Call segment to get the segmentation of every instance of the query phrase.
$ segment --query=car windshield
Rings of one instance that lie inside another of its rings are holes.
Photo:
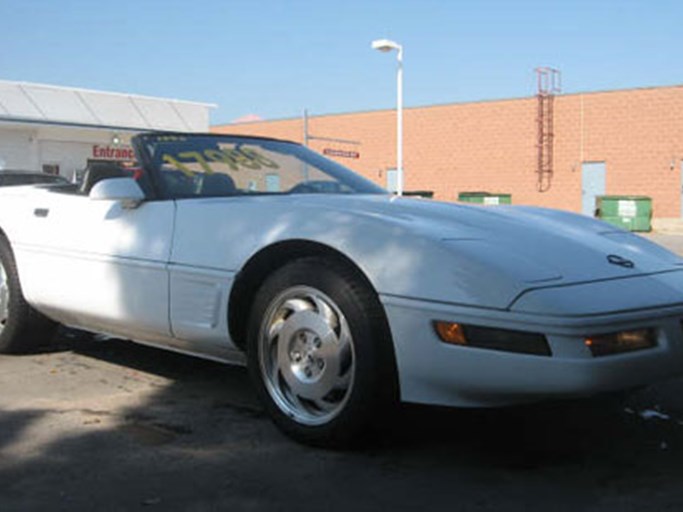
[[[146,134],[138,137],[136,142],[147,164],[152,166],[161,178],[164,195],[171,198],[216,197],[253,194],[292,194],[307,193],[330,194],[386,194],[385,190],[350,170],[298,144],[276,140],[236,136]]]

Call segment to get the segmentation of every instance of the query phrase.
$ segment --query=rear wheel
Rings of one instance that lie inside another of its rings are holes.
[[[298,259],[284,266],[267,279],[257,294],[250,320],[248,355],[250,372],[263,402],[277,425],[288,434],[299,441],[321,446],[340,447],[356,443],[397,400],[397,390],[392,347],[383,311],[375,294],[357,274],[340,263],[316,257]]]
[[[46,344],[54,334],[57,324],[48,319],[28,305],[23,296],[12,250],[5,237],[0,237],[0,353],[26,353],[34,351],[40,346]]]

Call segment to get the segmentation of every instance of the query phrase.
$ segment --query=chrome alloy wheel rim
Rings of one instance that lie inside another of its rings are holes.
[[[2,263],[0,263],[0,332],[4,331],[9,315],[9,309],[10,295],[9,286],[6,269]]]
[[[266,312],[259,335],[259,358],[261,374],[269,394],[282,411],[297,422],[307,425],[319,425],[330,421],[342,411],[350,395],[353,385],[355,361],[353,341],[346,319],[337,305],[328,296],[313,288],[305,286],[296,286],[285,291],[275,298]]]

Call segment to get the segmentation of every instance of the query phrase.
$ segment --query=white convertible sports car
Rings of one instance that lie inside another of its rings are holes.
[[[90,168],[81,186],[68,184],[17,187],[0,190],[0,352],[27,351],[58,323],[231,363],[247,364],[261,399],[279,427],[295,438],[312,444],[341,445],[352,442],[398,401],[459,406],[491,406],[628,389],[678,375],[683,369],[683,260],[638,236],[589,218],[565,212],[527,207],[477,207],[394,197],[350,171],[295,143],[264,138],[156,133],[137,136],[133,142],[141,167],[133,172],[110,166]]]

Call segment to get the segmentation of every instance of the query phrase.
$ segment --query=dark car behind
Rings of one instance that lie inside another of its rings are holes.
[[[68,182],[64,177],[40,172],[31,171],[9,170],[0,171],[0,186],[13,186],[35,184],[45,184],[68,183]]]

